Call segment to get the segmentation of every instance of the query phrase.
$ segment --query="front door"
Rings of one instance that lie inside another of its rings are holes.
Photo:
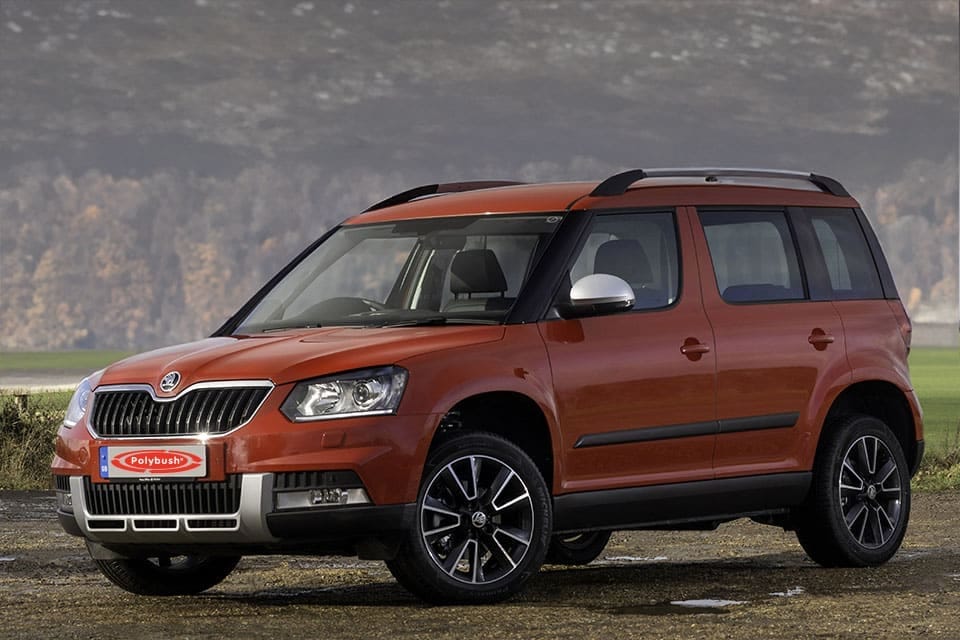
[[[564,478],[560,493],[709,479],[715,440],[714,374],[715,362],[712,333],[702,308],[696,258],[686,209],[596,215],[560,296],[569,295],[569,284],[592,273],[610,273],[630,283],[637,299],[632,311],[575,319],[550,319],[539,323],[552,368],[562,435]]]

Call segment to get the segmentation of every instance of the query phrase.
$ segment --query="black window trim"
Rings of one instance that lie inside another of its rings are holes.
[[[533,266],[529,276],[517,294],[516,300],[503,321],[504,325],[533,323],[538,322],[546,313],[561,282],[562,268],[568,254],[576,247],[592,219],[592,215],[569,211],[556,213],[562,217],[557,229],[547,243],[543,246],[543,250]]]
[[[834,297],[825,258],[810,221],[802,216],[801,210],[807,207],[787,207],[787,216],[791,219],[798,246],[798,255],[805,268],[808,280],[811,285],[808,290],[808,299],[815,302],[832,301]],[[813,295],[814,287],[819,291],[829,292],[825,295]],[[818,208],[837,210],[837,207],[820,207]]]
[[[879,243],[879,241],[873,229],[861,208],[857,207],[854,211],[861,228],[867,241],[867,245],[873,258],[880,280],[881,286],[885,299],[892,300],[901,300],[891,271]]]

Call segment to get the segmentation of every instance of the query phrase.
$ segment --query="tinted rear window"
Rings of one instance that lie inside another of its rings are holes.
[[[817,297],[837,299],[854,299],[883,298],[883,292],[876,266],[859,223],[853,210],[839,209],[803,209],[794,213],[796,222],[801,225],[808,225],[821,255],[804,256],[809,270],[814,267],[813,261],[822,258],[827,278],[821,278],[815,287],[828,290],[811,292]]]

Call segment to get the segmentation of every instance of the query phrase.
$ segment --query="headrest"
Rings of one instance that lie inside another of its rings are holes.
[[[653,282],[652,273],[649,261],[640,243],[634,239],[621,239],[604,242],[597,250],[594,263],[594,273],[605,273],[619,277],[632,285]]]
[[[502,293],[507,290],[507,282],[494,252],[488,249],[460,250],[454,257],[451,266],[450,290],[455,294],[489,293],[493,292]]]

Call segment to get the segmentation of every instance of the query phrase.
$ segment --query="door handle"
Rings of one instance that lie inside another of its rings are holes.
[[[816,348],[816,349],[821,350],[825,349],[828,345],[835,342],[835,337],[832,335],[827,333],[821,329],[818,328],[813,330],[811,334],[808,338],[808,342]]]
[[[699,360],[702,355],[710,352],[710,346],[706,344],[699,342],[699,340],[691,337],[686,339],[680,348],[680,352],[692,360]]]

